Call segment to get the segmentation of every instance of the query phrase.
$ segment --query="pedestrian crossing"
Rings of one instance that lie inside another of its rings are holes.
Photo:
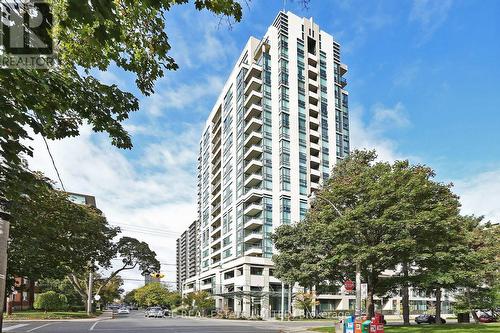
[[[38,330],[46,327],[50,325],[52,325],[52,323],[45,323],[45,324],[38,322],[34,323],[32,322],[30,323],[16,324],[12,323],[6,324],[8,323],[4,323],[3,327],[2,332],[9,332],[14,333],[21,332],[30,333],[32,332],[37,333]]]
[[[29,326],[29,324],[16,324],[18,325],[6,326],[8,327],[3,327],[2,332],[10,332],[21,329],[22,328],[26,326]]]

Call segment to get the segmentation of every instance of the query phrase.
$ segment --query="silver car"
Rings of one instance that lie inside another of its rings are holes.
[[[145,317],[163,318],[164,316],[164,312],[162,308],[160,307],[152,307],[145,310]]]

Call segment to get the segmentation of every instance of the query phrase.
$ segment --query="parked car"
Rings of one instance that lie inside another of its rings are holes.
[[[130,314],[130,310],[127,308],[125,307],[121,307],[123,308],[119,308],[117,313],[120,314]]]
[[[420,315],[415,318],[415,322],[418,324],[426,323],[429,324],[433,324],[436,322],[436,318],[434,315],[422,314],[424,315]],[[443,318],[441,318],[441,322],[446,324],[446,320]]]
[[[484,314],[479,316],[479,321],[483,323],[490,323],[495,322],[498,320],[495,317],[487,314]]]
[[[145,317],[149,317],[162,318],[164,317],[164,312],[162,308],[160,307],[152,307],[145,310]]]

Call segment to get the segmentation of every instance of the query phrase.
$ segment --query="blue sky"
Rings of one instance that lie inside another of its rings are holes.
[[[500,220],[500,210],[496,198],[500,190],[500,69],[498,62],[500,58],[500,0],[437,0],[329,1],[311,0],[307,10],[296,2],[288,1],[286,8],[301,16],[313,17],[322,29],[332,34],[342,45],[342,60],[349,66],[348,87],[350,98],[352,143],[356,147],[376,148],[383,159],[407,158],[416,163],[425,163],[436,169],[439,180],[455,183],[466,213],[486,214],[489,218]],[[171,232],[181,232],[195,217],[197,143],[205,120],[240,52],[250,35],[261,38],[284,3],[280,0],[252,0],[249,8],[245,8],[242,22],[229,27],[211,13],[195,11],[192,5],[176,6],[167,16],[167,26],[173,55],[181,67],[177,72],[169,72],[157,82],[156,93],[150,97],[141,96],[141,110],[132,115],[126,125],[132,134],[135,147],[130,151],[120,151],[111,146],[105,135],[95,135],[84,127],[82,137],[51,143],[65,184],[69,190],[94,194],[110,221]],[[134,232],[132,228],[124,231],[147,240],[159,254],[162,262],[174,262],[175,237]],[[137,94],[134,84],[134,77],[112,67],[108,72],[98,74],[100,79]],[[31,165],[56,179],[40,140],[36,140],[35,155]],[[170,275],[173,267],[164,269]]]

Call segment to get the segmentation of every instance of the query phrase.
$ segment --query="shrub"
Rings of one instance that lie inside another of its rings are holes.
[[[40,310],[48,311],[59,310],[64,310],[67,306],[67,300],[65,295],[59,294],[53,291],[49,291],[38,295],[34,303],[34,308]]]

